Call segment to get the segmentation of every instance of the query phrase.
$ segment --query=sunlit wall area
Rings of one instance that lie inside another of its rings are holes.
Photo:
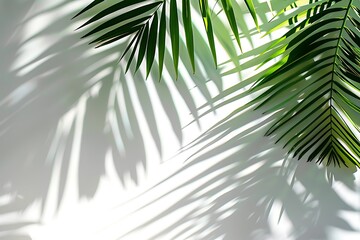
[[[44,240],[83,239],[104,240],[127,239],[141,240],[160,239],[229,239],[360,239],[360,173],[354,168],[340,168],[298,161],[272,138],[263,136],[273,120],[270,116],[245,105],[255,97],[247,91],[269,63],[257,68],[266,56],[258,56],[273,39],[282,35],[281,31],[263,37],[264,29],[257,30],[245,5],[241,2],[236,10],[241,31],[242,53],[231,36],[227,36],[228,29],[222,27],[227,18],[219,12],[219,19],[213,23],[220,31],[215,34],[219,66],[215,68],[204,31],[200,14],[194,11],[196,72],[192,73],[190,62],[186,54],[180,56],[178,80],[170,56],[171,46],[167,45],[163,74],[160,82],[156,66],[147,78],[144,63],[135,74],[133,65],[126,73],[126,57],[119,62],[127,41],[96,49],[82,37],[88,29],[75,31],[92,13],[75,19],[71,18],[92,1],[44,0],[0,0],[0,231],[0,240]],[[269,21],[274,15],[268,1],[257,1],[256,4],[260,23]],[[186,52],[185,39],[180,38],[180,52]],[[215,1],[210,1],[215,13],[219,9]]]

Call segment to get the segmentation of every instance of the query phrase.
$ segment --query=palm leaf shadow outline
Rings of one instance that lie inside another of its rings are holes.
[[[130,119],[137,119],[137,113],[132,111],[135,100],[140,102],[156,146],[161,155],[162,143],[158,133],[158,128],[150,95],[145,85],[145,79],[139,71],[133,85],[119,78],[125,78],[123,66],[115,67],[114,57],[118,57],[115,46],[100,52],[92,53],[86,52],[87,46],[78,40],[80,33],[68,35],[57,41],[53,41],[55,35],[66,32],[76,8],[60,14],[58,13],[72,4],[66,1],[44,8],[39,1],[32,8],[32,12],[23,17],[18,26],[18,46],[6,49],[13,58],[14,67],[6,67],[4,72],[12,71],[6,76],[12,76],[14,85],[4,89],[13,93],[23,85],[35,86],[30,92],[21,93],[25,95],[12,103],[13,95],[4,99],[1,112],[5,117],[2,123],[2,151],[9,160],[1,170],[2,196],[15,194],[16,198],[2,208],[2,214],[24,211],[36,201],[41,201],[41,215],[35,222],[24,222],[24,226],[32,224],[55,213],[61,208],[66,195],[75,189],[75,198],[93,198],[100,180],[105,173],[105,157],[112,155],[113,159],[122,158],[123,162],[114,160],[114,165],[121,183],[126,186],[126,175],[130,172],[130,181],[137,182],[137,174],[139,162],[146,171],[146,154],[139,123],[132,121],[129,126],[119,117],[117,121],[106,124],[110,115],[120,117],[120,108],[109,104],[111,93],[122,94],[126,104],[127,114]],[[170,120],[177,139],[181,145],[182,137],[181,126],[177,115],[176,104],[171,95],[160,94],[168,91],[168,85],[164,82],[155,88],[161,97],[160,101],[164,109],[165,114]],[[32,59],[15,64],[21,50],[41,39],[49,40]],[[49,16],[58,16],[50,24],[24,39],[20,32],[34,22]],[[178,95],[183,99],[193,116],[197,116],[197,108],[192,96],[188,91],[188,85],[179,82]],[[4,225],[4,237],[16,237],[21,225],[15,225],[12,230]],[[206,84],[192,84],[211,102],[209,91]],[[204,82],[208,81],[208,77],[200,72],[193,76]],[[15,142],[20,146],[26,146],[21,150],[15,151],[9,146]],[[117,124],[117,128],[122,130],[120,134],[111,128],[110,124]],[[125,147],[121,151],[117,142],[120,137]],[[140,96],[137,100],[130,92],[131,87]],[[215,70],[206,72],[213,76],[218,76]],[[122,91],[115,92],[120,83]],[[31,132],[36,129],[38,130],[35,136]],[[167,60],[165,69],[171,64]],[[130,130],[132,135],[127,135]],[[180,70],[180,80],[182,75]]]
[[[289,236],[295,239],[308,239],[312,237],[324,238],[328,236],[327,227],[331,225],[347,231],[357,231],[339,213],[344,210],[355,213],[359,211],[342,199],[331,185],[334,179],[343,183],[352,190],[356,191],[353,173],[357,170],[354,168],[346,169],[314,167],[302,162],[298,163],[288,160],[279,165],[287,153],[276,149],[272,150],[274,142],[264,140],[258,144],[253,143],[255,138],[259,142],[260,137],[254,137],[248,142],[243,141],[244,136],[255,135],[260,135],[257,130],[269,125],[273,120],[269,118],[250,129],[231,138],[227,138],[226,142],[218,143],[239,128],[238,126],[250,122],[249,117],[254,121],[258,120],[261,116],[246,109],[251,104],[236,110],[226,118],[218,123],[190,146],[185,150],[204,145],[192,155],[188,164],[165,180],[161,182],[158,186],[166,185],[166,182],[179,177],[193,166],[205,162],[214,157],[242,145],[253,145],[247,151],[241,148],[207,169],[202,171],[198,175],[186,180],[156,199],[145,203],[136,211],[132,215],[140,214],[143,209],[151,208],[157,202],[165,199],[175,192],[190,186],[206,176],[212,175],[211,179],[206,181],[187,192],[174,203],[124,234],[118,238],[128,237],[147,228],[151,228],[152,224],[162,220],[172,213],[190,206],[204,199],[205,204],[193,209],[172,223],[168,223],[166,227],[148,238],[152,239],[167,238],[182,239],[188,237],[197,237],[203,239],[216,239],[220,237],[227,239],[234,239],[241,235],[246,239],[264,239],[271,231],[271,227],[267,221],[274,202],[280,202],[282,206],[277,213],[280,222],[284,212],[294,227]],[[246,84],[252,85],[262,72],[245,83],[243,82],[215,97],[214,105],[215,109],[238,100],[247,94],[237,95],[224,103],[220,101],[224,95],[228,95],[246,87]],[[237,202],[231,207],[232,212],[226,220],[218,220],[225,211],[219,211],[222,207],[234,201]],[[236,173],[246,172],[246,170],[257,163],[261,163],[259,168],[255,171],[237,178]],[[216,199],[214,205],[205,199]],[[305,191],[298,191],[298,186],[302,186]],[[243,157],[246,161],[239,161],[239,156]],[[240,223],[235,227],[229,223]],[[231,186],[235,188],[223,192]],[[225,226],[232,226],[231,230]],[[248,220],[252,223],[247,226]],[[248,151],[252,153],[243,154]],[[228,74],[235,71],[231,70]]]

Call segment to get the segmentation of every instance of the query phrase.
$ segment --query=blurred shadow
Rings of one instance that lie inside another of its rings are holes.
[[[308,239],[331,239],[331,227],[341,231],[359,233],[358,224],[343,216],[344,211],[360,216],[358,184],[355,179],[356,168],[335,168],[296,160],[277,144],[273,138],[263,138],[265,132],[276,119],[276,115],[263,114],[258,111],[253,111],[258,103],[248,104],[258,93],[250,95],[246,90],[264,73],[257,73],[230,88],[224,90],[212,98],[212,110],[206,110],[207,103],[198,109],[200,118],[211,112],[226,106],[239,103],[239,107],[188,145],[184,146],[181,152],[188,160],[182,168],[136,198],[141,205],[125,218],[142,220],[133,225],[131,229],[122,234],[118,239],[136,239],[142,232],[147,234],[147,239]],[[266,53],[262,59],[253,58],[240,65],[228,69],[225,62],[223,77],[258,66],[267,57]],[[263,52],[270,45],[266,44],[237,57],[239,61]],[[356,194],[358,198],[352,199],[341,195],[340,189]],[[151,192],[162,192],[155,198],[151,198]],[[142,214],[151,212],[146,217]],[[117,207],[125,208],[126,204]]]
[[[148,193],[169,189],[159,194],[156,199],[147,200],[147,192],[140,195],[137,200],[142,203],[136,211],[130,214],[128,218],[142,218],[142,223],[135,226],[129,231],[121,235],[118,239],[137,237],[140,232],[147,232],[166,220],[166,226],[151,232],[148,239],[229,239],[329,239],[329,226],[349,232],[358,232],[354,224],[340,214],[343,212],[360,213],[356,207],[357,199],[344,199],[334,187],[344,184],[348,190],[357,193],[357,187],[354,181],[353,169],[328,168],[301,161],[296,161],[270,139],[262,137],[271,122],[271,117],[262,115],[249,106],[208,131],[189,147],[188,152],[193,148],[193,153],[187,163],[178,171],[149,190]],[[141,213],[153,211],[152,215],[144,220]],[[196,175],[188,175],[193,169],[199,169]],[[178,196],[176,201],[172,200],[174,195]],[[206,146],[198,149],[198,144]],[[161,207],[157,206],[158,202],[162,202]],[[177,214],[181,216],[169,218]]]
[[[1,1],[0,42],[0,69],[2,73],[0,81],[0,150],[3,159],[0,163],[0,198],[11,198],[0,206],[0,217],[9,214],[18,214],[17,223],[13,225],[9,219],[0,225],[0,237],[22,239],[21,230],[30,224],[40,223],[45,218],[56,214],[62,206],[65,199],[76,202],[82,197],[91,198],[95,195],[102,177],[106,174],[106,159],[113,162],[123,187],[133,184],[139,184],[138,174],[139,168],[143,168],[146,173],[148,157],[155,152],[161,157],[164,153],[164,147],[170,138],[176,138],[180,147],[183,140],[182,126],[186,125],[180,120],[177,101],[170,92],[170,88],[176,91],[175,95],[183,101],[196,120],[198,115],[196,103],[189,88],[197,87],[207,103],[212,101],[206,81],[212,81],[209,76],[220,81],[220,76],[216,70],[198,71],[187,84],[183,80],[188,77],[182,73],[176,85],[171,78],[156,85],[151,91],[149,86],[156,77],[156,72],[151,72],[153,79],[145,81],[144,69],[140,69],[135,75],[124,74],[124,67],[116,61],[127,44],[126,42],[99,50],[87,45],[87,41],[79,40],[85,31],[73,32],[78,24],[70,19],[87,4],[66,0],[50,2],[46,1],[29,1],[25,4],[14,1]],[[22,224],[18,220],[35,204],[39,204],[41,211],[38,217],[33,217]],[[171,71],[171,59],[167,56],[164,71]],[[169,123],[169,127],[160,126],[164,115]],[[155,104],[154,95],[158,95],[161,109]],[[183,55],[181,60],[186,64],[185,70],[190,68]],[[147,130],[150,134],[150,140],[145,138]],[[160,137],[165,131],[167,139]],[[195,55],[201,56],[201,48]],[[199,41],[203,38],[197,33]],[[180,46],[184,48],[183,38]]]
[[[179,80],[174,83],[171,60],[167,51],[164,71],[168,76],[159,84],[151,82],[158,77],[156,71],[151,72],[151,79],[146,81],[143,67],[133,76],[130,72],[125,75],[123,65],[116,62],[127,42],[99,50],[90,49],[80,38],[83,32],[73,32],[74,26],[70,19],[84,5],[66,0],[55,6],[45,1],[29,1],[25,4],[14,1],[1,1],[0,69],[2,73],[0,81],[0,150],[3,159],[0,163],[0,196],[11,199],[0,205],[0,216],[14,213],[20,215],[34,204],[39,204],[42,212],[39,217],[14,224],[9,219],[0,225],[0,239],[30,239],[20,231],[28,225],[41,222],[43,215],[55,215],[69,193],[75,202],[83,197],[91,198],[95,195],[102,177],[106,174],[106,160],[111,159],[123,187],[140,183],[138,172],[140,167],[146,171],[149,159],[164,156],[169,139],[176,139],[190,157],[188,162],[177,172],[157,186],[172,184],[172,180],[201,163],[207,166],[195,176],[186,176],[176,189],[170,185],[169,190],[158,196],[157,201],[165,198],[182,187],[190,190],[174,204],[164,208],[123,236],[147,227],[173,213],[200,201],[192,212],[160,229],[148,239],[157,239],[173,231],[172,239],[190,236],[200,239],[236,239],[239,235],[247,239],[265,239],[274,230],[268,221],[274,202],[279,201],[284,208],[274,214],[286,215],[293,228],[289,234],[297,239],[308,239],[313,236],[326,237],[326,228],[331,225],[341,229],[354,230],[337,214],[343,210],[354,212],[359,211],[343,201],[329,183],[328,178],[344,183],[351,190],[355,191],[354,176],[346,172],[327,173],[328,169],[295,161],[283,162],[286,153],[275,145],[271,139],[262,137],[266,126],[270,124],[269,118],[253,111],[249,105],[245,105],[220,121],[189,145],[184,144],[184,126],[190,124],[182,119],[180,107],[184,105],[192,116],[190,123],[198,122],[204,115],[213,114],[218,109],[249,97],[246,91],[257,75],[243,81],[230,88],[225,88],[223,78],[233,73],[239,74],[239,69],[252,71],[258,60],[251,60],[240,65],[235,62],[258,54],[258,48],[231,60],[234,68],[221,73],[213,68],[208,49],[200,31],[194,29],[199,60],[197,64],[204,67],[189,78],[186,70],[191,73],[188,59],[182,55],[180,60],[185,71],[180,71]],[[145,201],[134,214],[141,218],[141,210],[152,206],[155,202]],[[195,92],[205,99],[202,105],[195,101]],[[218,94],[214,95],[208,83],[214,83]],[[40,22],[45,24],[36,31],[32,28]],[[249,39],[256,31],[242,33]],[[231,42],[228,48],[228,53],[235,49]],[[162,125],[164,116],[169,125]],[[214,163],[211,159],[215,156],[219,159]],[[200,182],[196,188],[192,182]],[[185,48],[182,39],[181,50]]]

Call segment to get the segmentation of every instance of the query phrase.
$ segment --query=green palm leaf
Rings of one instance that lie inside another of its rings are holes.
[[[183,9],[182,12],[184,27],[186,39],[186,43],[191,64],[193,72],[195,72],[195,66],[194,47],[193,32],[192,27],[191,8],[190,1],[184,0],[182,0],[182,5]]]
[[[262,93],[254,100],[260,103],[257,108],[265,108],[265,113],[273,113],[278,116],[266,135],[276,135],[278,141],[284,141],[284,145],[290,147],[290,151],[300,158],[307,156],[308,161],[324,162],[340,166],[352,164],[360,167],[360,125],[360,46],[359,1],[353,0],[326,0],[322,1],[312,1],[307,5],[300,7],[291,14],[287,18],[292,27],[279,39],[272,44],[268,53],[270,58],[278,57],[279,61],[274,65],[266,70],[262,78],[257,81],[252,90],[262,90]]]
[[[133,60],[137,60],[136,69],[138,69],[146,52],[146,70],[148,75],[152,67],[155,57],[158,56],[158,61],[160,78],[162,73],[166,41],[167,27],[168,25],[172,49],[172,58],[176,76],[178,75],[179,47],[179,43],[181,36],[181,26],[184,30],[187,50],[193,72],[195,69],[195,48],[193,36],[193,24],[191,16],[192,8],[198,7],[198,10],[203,19],[204,27],[208,38],[208,42],[215,65],[217,65],[216,48],[212,18],[217,16],[213,14],[209,5],[208,0],[199,0],[197,6],[193,6],[191,0],[169,0],[169,9],[166,8],[166,0],[157,1],[151,0],[123,0],[110,6],[106,5],[106,1],[100,0],[95,0],[73,17],[74,18],[84,14],[90,10],[99,9],[97,13],[78,28],[89,27],[92,29],[82,37],[91,37],[95,38],[89,43],[95,43],[98,48],[128,37],[132,38],[122,55],[121,59],[127,54],[129,54],[127,69]],[[238,28],[232,4],[232,0],[222,0],[221,4],[237,43],[240,48],[240,40]],[[252,0],[244,0],[254,20],[257,27],[258,25],[255,8]],[[182,27],[179,23],[178,13],[180,2],[182,6]],[[135,52],[139,52],[135,58]],[[159,14],[160,19],[156,18]]]
[[[178,71],[179,51],[179,26],[177,10],[176,0],[170,0],[170,30],[171,42],[173,58],[173,62],[175,70],[176,76],[176,80],[178,77]]]

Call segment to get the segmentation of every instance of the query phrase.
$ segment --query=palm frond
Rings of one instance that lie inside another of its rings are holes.
[[[153,0],[123,0],[108,7],[108,2],[101,0],[95,0],[73,17],[77,17],[91,10],[99,8],[97,13],[78,28],[91,27],[92,29],[82,37],[91,37],[96,38],[89,43],[95,43],[98,48],[128,37],[132,37],[125,51],[122,56],[129,54],[128,67],[133,60],[137,60],[136,71],[142,62],[143,58],[146,52],[146,68],[147,74],[149,74],[157,52],[160,77],[162,72],[166,40],[167,26],[169,29],[169,33],[171,41],[172,57],[176,78],[178,74],[179,48],[179,40],[181,37],[181,27],[183,28],[185,37],[187,50],[193,72],[195,71],[195,47],[193,35],[193,22],[191,12],[195,7],[190,0],[184,0],[180,1],[170,0],[168,9],[166,0],[155,1]],[[212,13],[208,0],[199,0],[197,7],[202,18],[213,60],[216,66],[217,62],[215,38],[212,20],[216,15]],[[231,30],[238,45],[241,49],[239,33],[234,11],[233,6],[233,0],[221,0],[221,6],[228,20]],[[252,0],[244,0],[255,22],[257,29],[258,25],[255,8]],[[182,17],[182,25],[180,26],[178,12],[181,7]],[[160,20],[157,18],[160,14]]]
[[[291,27],[284,35],[273,43],[269,52],[270,57],[264,63],[273,58],[277,57],[280,59],[274,65],[266,70],[262,78],[258,80],[254,86],[253,91],[260,90],[264,91],[254,100],[260,103],[257,108],[266,107],[265,113],[275,113],[278,117],[267,132],[267,136],[276,134],[278,141],[284,141],[286,146],[290,147],[290,151],[300,158],[307,156],[308,161],[315,160],[319,163],[325,162],[339,166],[353,164],[360,167],[360,130],[359,126],[360,112],[360,26],[359,18],[360,14],[359,6],[360,2],[353,0],[321,0],[319,1],[311,1],[306,5],[297,8],[288,18]]]

